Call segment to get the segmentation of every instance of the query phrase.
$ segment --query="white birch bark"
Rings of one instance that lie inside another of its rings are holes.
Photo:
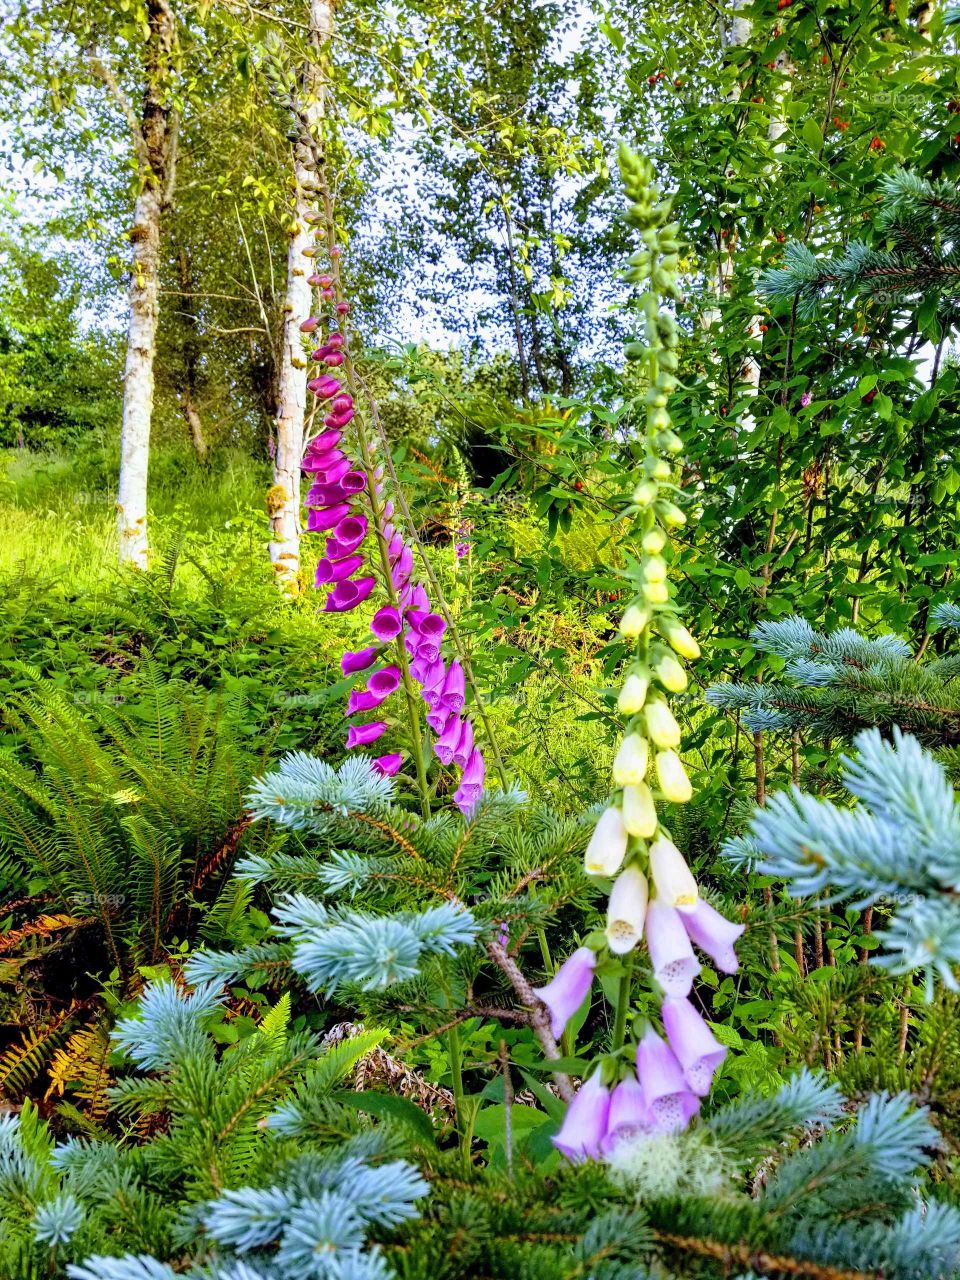
[[[294,145],[295,192],[293,225],[288,248],[282,339],[279,365],[275,455],[271,490],[268,496],[270,527],[269,555],[278,581],[287,591],[296,592],[299,587],[301,524],[301,463],[304,446],[307,356],[299,324],[310,315],[312,293],[307,278],[312,269],[304,251],[314,243],[305,217],[311,210],[310,192],[315,188],[312,152],[303,139]],[[302,114],[313,136],[323,118],[325,85],[319,66],[311,59],[304,68]],[[310,37],[316,59],[333,30],[333,0],[310,0]]]

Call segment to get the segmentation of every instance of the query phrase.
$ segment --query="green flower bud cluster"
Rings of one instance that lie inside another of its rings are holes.
[[[624,840],[623,861],[644,870],[649,867],[648,846],[665,837],[656,808],[660,802],[685,803],[693,791],[678,752],[682,731],[669,705],[669,697],[686,689],[687,675],[682,660],[699,656],[699,646],[676,615],[668,583],[670,531],[684,524],[687,517],[673,499],[674,458],[683,446],[672,425],[668,399],[677,386],[679,330],[674,316],[660,304],[678,297],[679,228],[671,219],[671,203],[655,189],[651,162],[621,146],[619,161],[626,193],[631,203],[626,217],[640,231],[644,247],[631,256],[627,280],[648,285],[639,302],[643,337],[627,345],[627,359],[642,362],[649,389],[636,402],[645,419],[644,462],[627,514],[633,516],[639,545],[637,564],[630,576],[637,590],[621,620],[620,634],[635,645],[634,657],[627,667],[617,706],[627,723],[613,766],[614,791],[604,830],[617,828]],[[586,866],[594,874],[610,874],[613,860],[599,855],[596,844]]]

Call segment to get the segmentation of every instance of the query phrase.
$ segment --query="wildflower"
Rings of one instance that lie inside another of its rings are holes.
[[[684,996],[688,994],[700,968],[679,914],[675,909],[660,899],[654,899],[649,905],[646,918],[647,942],[656,980],[667,995]]]
[[[372,763],[375,770],[385,776],[392,776],[398,772],[402,765],[403,761],[403,756],[399,753],[391,753],[375,758]]]
[[[376,579],[371,576],[354,581],[346,581],[338,583],[333,592],[328,595],[325,605],[325,611],[334,612],[341,612],[351,610],[366,600],[372,592],[376,584]]]
[[[341,658],[341,670],[345,676],[367,668],[375,661],[380,651],[378,647],[370,647],[354,652],[345,652]]]
[[[652,793],[646,783],[642,781],[638,784],[626,786],[623,791],[622,808],[622,818],[624,827],[629,835],[646,839],[650,838],[657,832],[658,820]]]
[[[369,744],[379,738],[387,730],[387,723],[380,721],[375,721],[362,725],[349,727],[346,742],[347,749]]]
[[[684,858],[673,842],[665,836],[661,836],[651,846],[649,851],[651,875],[655,883],[658,897],[671,906],[681,911],[691,911],[698,900],[697,884]]]
[[[812,401],[812,396],[810,392],[806,391],[801,394],[800,401],[801,407],[807,407]]]
[[[665,750],[657,753],[655,760],[655,767],[660,788],[665,798],[672,803],[686,803],[692,798],[692,787],[681,759],[674,750]]]
[[[641,1039],[637,1053],[638,1077],[648,1104],[652,1127],[655,1132],[672,1132],[684,1127],[699,1108],[699,1099],[689,1087],[680,1064],[672,1050],[651,1027]]]
[[[689,660],[696,660],[700,655],[700,646],[684,625],[669,615],[660,615],[657,620],[657,625],[661,634],[678,655]]]
[[[587,847],[584,860],[586,874],[610,877],[618,871],[625,857],[628,835],[623,823],[622,813],[618,807],[611,805],[600,816]]]
[[[744,926],[729,921],[701,898],[697,898],[693,908],[685,911],[681,917],[690,940],[711,958],[716,966],[724,973],[735,973],[739,965],[733,945],[744,931]]]
[[[601,1153],[601,1144],[606,1134],[610,1103],[610,1094],[597,1072],[585,1080],[567,1110],[561,1129],[553,1139],[554,1146],[574,1162],[587,1158],[598,1159]]]
[[[653,665],[654,674],[661,685],[670,692],[681,692],[686,689],[688,682],[686,672],[680,663],[670,653],[662,652]]]
[[[651,615],[649,610],[639,605],[631,604],[622,617],[619,630],[622,635],[629,639],[636,639],[643,633],[650,620]]]
[[[618,699],[618,707],[623,715],[632,715],[637,713],[643,709],[649,684],[649,678],[636,672],[632,672],[627,677],[621,689]]]
[[[458,560],[465,558],[470,552],[472,544],[469,542],[459,542],[455,544],[455,553]]]
[[[591,986],[596,964],[596,956],[593,950],[584,946],[573,952],[547,984],[534,990],[538,998],[550,1009],[552,1033],[558,1040],[572,1016],[580,1008]]]
[[[614,1146],[622,1139],[639,1134],[649,1134],[655,1126],[643,1087],[635,1076],[631,1074],[620,1081],[611,1092],[606,1134],[601,1144],[603,1155],[609,1155]]]
[[[613,781],[618,786],[638,785],[644,781],[648,767],[649,747],[646,738],[632,732],[623,739],[613,762]]]
[[[702,1017],[686,998],[670,997],[664,1001],[661,1012],[669,1043],[679,1061],[690,1088],[702,1098],[709,1093],[714,1073],[726,1056],[726,1049],[718,1042]]]
[[[657,747],[666,748],[675,748],[680,744],[681,738],[680,728],[667,703],[662,697],[651,698],[644,711],[647,728],[650,738]]]
[[[626,954],[635,947],[642,937],[648,902],[648,888],[646,878],[637,866],[628,866],[616,879],[612,888],[608,905],[606,935],[609,948],[614,954]]]

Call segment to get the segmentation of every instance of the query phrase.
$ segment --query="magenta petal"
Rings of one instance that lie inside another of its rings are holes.
[[[418,622],[412,624],[423,637],[436,641],[443,635],[447,624],[440,615],[433,613],[426,613],[419,617]]]
[[[571,1017],[580,1008],[592,984],[596,962],[596,954],[589,947],[580,947],[567,959],[550,981],[542,987],[534,988],[535,993],[551,1012],[551,1029],[555,1039],[559,1039]]]
[[[349,504],[343,503],[334,506],[321,509],[311,509],[308,511],[307,530],[313,532],[330,530],[337,524],[350,512]]]
[[[375,613],[370,625],[371,631],[382,641],[388,641],[397,637],[403,629],[403,621],[398,610],[392,606],[384,606]]]
[[[341,429],[347,425],[355,416],[355,410],[352,408],[341,412],[331,412],[324,417],[324,424],[328,427],[336,429]]]
[[[402,754],[398,753],[392,753],[375,758],[372,763],[374,769],[385,776],[392,776],[396,774],[402,766],[403,760]]]
[[[466,767],[474,748],[474,734],[472,725],[469,720],[464,720],[461,736],[453,755],[453,763],[462,769]]]
[[[351,470],[351,464],[348,458],[342,456],[322,469],[312,469],[315,477],[315,483],[328,485],[337,484],[345,474]]]
[[[365,516],[350,515],[341,521],[335,528],[333,532],[341,554],[349,554],[357,549],[363,541],[366,535],[368,524]],[[328,542],[328,555],[330,554]]]
[[[399,588],[407,582],[412,573],[414,565],[413,553],[410,547],[404,546],[392,571],[392,575],[395,586]]]
[[[422,681],[422,695],[425,702],[431,706],[435,704],[446,676],[446,668],[442,661],[438,658],[429,665],[430,674]]]
[[[316,507],[326,507],[350,501],[352,495],[345,491],[340,484],[329,485],[315,481],[311,486],[306,496],[306,505]]]
[[[394,561],[400,554],[404,546],[402,535],[394,533],[389,539],[384,531],[384,536],[388,542],[388,554],[391,561]]]
[[[336,560],[332,560],[325,557],[318,562],[315,579],[316,586],[332,582],[339,582],[352,576],[364,563],[363,555],[355,555]]]
[[[458,660],[454,660],[451,664],[441,690],[441,697],[445,706],[452,711],[459,711],[465,703],[465,678],[463,668]]]
[[[346,473],[341,479],[339,483],[345,491],[352,494],[356,494],[362,492],[366,486],[366,474],[361,470],[353,470]]]
[[[601,1153],[601,1143],[606,1133],[610,1104],[610,1094],[600,1079],[600,1075],[597,1071],[585,1081],[568,1107],[561,1129],[553,1139],[554,1145],[573,1162],[588,1158],[598,1159]]]
[[[386,693],[378,694],[368,690],[362,691],[352,691],[348,697],[347,716],[371,710],[379,706],[387,695]]]
[[[368,680],[368,689],[382,698],[387,696],[395,691],[401,682],[401,672],[399,667],[395,665],[389,665],[373,673]]]
[[[460,740],[464,723],[452,714],[446,722],[434,746],[435,753],[444,765],[448,765],[452,762],[454,753]],[[432,713],[426,717],[429,724]]]
[[[307,447],[307,452],[318,452],[334,448],[339,442],[342,433],[336,430],[328,430],[317,435],[310,440]]]
[[[387,723],[379,721],[357,726],[351,726],[348,730],[346,741],[346,749],[352,749],[358,746],[366,745],[378,739],[387,730]]]
[[[372,646],[355,652],[345,652],[341,659],[341,668],[344,675],[348,675],[368,668],[376,660],[379,653],[379,647]]]
[[[446,712],[431,711],[427,714],[426,719],[428,725],[434,734],[442,735],[450,718]]]
[[[308,474],[325,472],[332,466],[342,460],[347,461],[341,451],[336,449],[331,449],[320,452],[312,453],[308,451],[304,456],[301,463],[301,469]]]
[[[429,676],[432,670],[432,665],[425,658],[415,657],[409,664],[410,674],[416,682],[422,684]]]
[[[326,599],[324,609],[329,612],[340,612],[352,609],[367,599],[372,592],[376,584],[376,579],[371,576],[354,581],[346,581],[339,583]]]

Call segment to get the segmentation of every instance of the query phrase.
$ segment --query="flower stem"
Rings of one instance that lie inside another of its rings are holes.
[[[465,1143],[464,1093],[462,1067],[462,1049],[458,1026],[454,1023],[446,1033],[453,1097],[454,1095],[456,1126],[460,1143]]]
[[[633,963],[632,956],[628,956],[624,962],[624,972],[620,979],[617,996],[614,1025],[611,1040],[611,1047],[614,1052],[622,1048],[625,1040],[626,1022],[630,1004],[630,995]]]

